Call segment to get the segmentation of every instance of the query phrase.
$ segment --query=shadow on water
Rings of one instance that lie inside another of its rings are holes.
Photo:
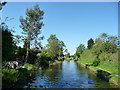
[[[97,77],[98,77],[105,81],[109,82],[109,81],[111,77],[110,76],[111,74],[105,71],[101,70],[97,70]]]
[[[93,73],[87,70],[79,65],[74,61],[70,60],[69,62],[67,61],[63,61],[62,63],[55,65],[53,65],[48,68],[41,71],[37,73],[35,78],[34,78],[32,82],[28,82],[28,86],[27,84],[24,88],[37,88],[35,87],[40,88],[109,88],[111,87],[108,82],[103,81],[97,78],[97,76]],[[100,75],[101,71],[98,71],[98,76]]]

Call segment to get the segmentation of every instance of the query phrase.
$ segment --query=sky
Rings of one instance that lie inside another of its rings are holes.
[[[95,40],[100,34],[105,33],[109,34],[110,35],[118,35],[118,3],[116,2],[73,2],[34,2],[9,2],[3,7],[2,14],[2,19],[4,22],[5,18],[5,17],[14,18],[14,19],[7,21],[6,22],[9,28],[13,28],[14,26],[15,33],[21,35],[22,29],[18,26],[20,25],[20,21],[19,20],[20,16],[26,17],[26,8],[32,8],[37,4],[39,5],[40,9],[44,11],[44,17],[43,21],[44,25],[41,30],[42,30],[41,37],[42,35],[45,37],[44,40],[41,41],[43,46],[44,46],[47,44],[47,40],[51,34],[56,34],[57,38],[60,40],[64,41],[66,47],[70,53],[71,55],[75,53],[76,49],[80,44],[84,44],[87,48],[87,41],[91,38],[93,38]],[[20,43],[21,46],[24,44]]]

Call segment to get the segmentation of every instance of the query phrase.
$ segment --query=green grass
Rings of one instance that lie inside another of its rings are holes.
[[[81,61],[77,61],[83,64],[92,64],[93,62],[93,60],[79,60]]]
[[[120,80],[120,77],[114,76],[112,76],[111,79],[116,80],[114,81],[120,82],[118,79],[119,78]]]
[[[105,62],[101,62],[98,66],[94,67],[95,66],[89,66],[97,70],[97,68],[100,68],[110,72],[114,74],[118,74],[118,63],[116,62],[117,63],[113,62],[103,61]],[[92,64],[93,62],[93,60],[79,60],[81,61],[77,61],[83,64]]]
[[[114,74],[118,74],[118,65],[119,65],[116,61],[116,63],[105,61],[107,62],[103,62],[99,64],[99,65],[95,67],[96,66],[88,66],[95,70],[100,70],[100,68],[104,70],[108,71]],[[82,64],[92,64],[93,62],[93,60],[79,60],[81,61],[77,61],[80,62]],[[112,79],[116,81],[118,83],[120,83],[120,77],[113,75],[111,75],[111,79],[109,80],[113,80]]]
[[[118,74],[118,63],[115,63],[111,62],[113,63],[109,62],[104,62],[100,63],[100,65],[96,67],[98,67],[104,69],[111,72],[111,73]]]
[[[96,70],[100,70],[101,69],[97,69],[99,68],[92,66],[88,66]]]

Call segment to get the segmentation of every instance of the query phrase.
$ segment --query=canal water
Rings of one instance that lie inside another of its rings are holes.
[[[103,81],[98,78],[97,78],[95,74],[87,70],[79,65],[74,61],[70,60],[72,61],[63,61],[62,63],[55,65],[50,66],[49,68],[39,72],[36,74],[34,80],[33,78],[31,83],[30,81],[26,86],[23,87],[26,88],[111,88],[111,87],[108,82]]]

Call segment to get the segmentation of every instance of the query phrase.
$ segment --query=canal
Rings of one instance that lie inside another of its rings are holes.
[[[53,65],[46,69],[38,72],[32,80],[32,81],[27,84],[27,85],[23,87],[25,88],[111,88],[111,87],[108,82],[103,81],[98,78],[97,78],[95,74],[87,70],[79,65],[74,61],[70,60],[72,61],[63,61],[62,63],[55,65]]]

